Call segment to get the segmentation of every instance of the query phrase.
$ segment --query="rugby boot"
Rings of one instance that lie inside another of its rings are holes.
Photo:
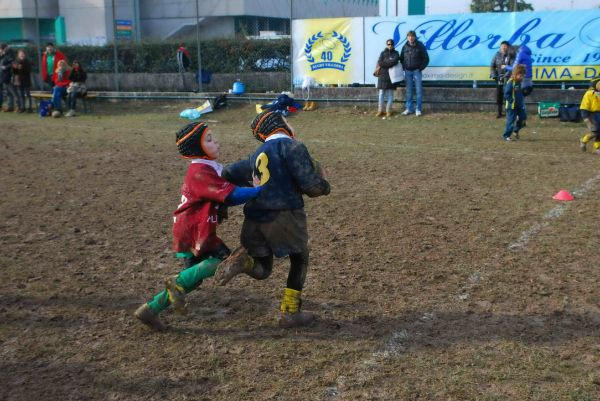
[[[283,297],[280,308],[281,314],[279,320],[279,327],[284,328],[300,327],[309,325],[317,319],[316,315],[309,312],[303,312],[300,310],[301,306],[301,291],[296,290],[289,288],[285,288]]]
[[[254,265],[254,259],[249,255],[244,247],[240,246],[228,257],[224,261],[220,263],[214,277],[218,285],[223,286],[227,284],[232,278],[242,273],[250,273]]]
[[[279,319],[278,323],[280,328],[287,328],[302,327],[307,326],[311,324],[317,320],[317,315],[311,312],[306,312],[298,311],[294,313],[286,312],[282,312]]]
[[[165,285],[169,300],[174,309],[176,313],[183,315],[187,313],[187,304],[185,298],[185,290],[181,286],[176,283],[177,276],[173,276],[165,279]]]
[[[383,117],[385,115],[383,111],[378,111],[375,116],[378,117]]]
[[[146,302],[134,312],[134,316],[140,321],[151,329],[155,331],[161,332],[166,330],[166,326],[162,323],[158,315],[155,314],[150,308]]]

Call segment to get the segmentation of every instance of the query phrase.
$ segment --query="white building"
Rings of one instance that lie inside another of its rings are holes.
[[[260,31],[272,31],[285,35],[290,33],[290,19],[340,17],[377,16],[379,0],[165,0],[0,0],[0,41],[35,41],[36,3],[43,41],[52,40],[61,44],[63,37],[68,44],[103,44],[114,41],[115,33],[118,39],[145,40],[164,40],[195,36],[197,20],[199,21],[201,38],[229,37],[242,33],[249,35],[259,35]]]

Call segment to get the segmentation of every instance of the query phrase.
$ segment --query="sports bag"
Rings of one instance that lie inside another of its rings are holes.
[[[570,104],[560,105],[559,112],[559,118],[561,122],[580,122],[582,119],[581,112],[578,105]]]

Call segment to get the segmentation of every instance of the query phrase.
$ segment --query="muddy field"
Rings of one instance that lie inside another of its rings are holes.
[[[162,316],[171,328],[165,333],[153,333],[132,318],[134,309],[161,288],[163,278],[180,270],[170,249],[172,218],[186,166],[174,147],[175,131],[185,122],[176,116],[184,105],[142,104],[99,104],[92,114],[64,120],[0,112],[0,249],[0,400],[366,400],[561,400],[594,401],[600,399],[600,279],[598,242],[600,199],[600,157],[580,152],[577,141],[585,126],[531,117],[520,142],[501,142],[502,122],[490,114],[429,114],[380,120],[365,108],[323,108],[291,118],[301,139],[328,170],[332,195],[308,200],[311,264],[304,293],[304,308],[320,314],[315,326],[296,330],[278,329],[276,319],[288,269],[287,260],[278,261],[271,279],[262,282],[239,276],[223,288],[207,280],[190,298],[190,314],[182,317],[166,311]],[[255,108],[247,103],[208,115],[222,143],[221,162],[226,163],[245,157],[258,145],[247,129]],[[234,208],[219,233],[232,248],[237,245],[242,218],[241,208]],[[576,201],[561,204],[551,198],[561,188],[575,193]]]

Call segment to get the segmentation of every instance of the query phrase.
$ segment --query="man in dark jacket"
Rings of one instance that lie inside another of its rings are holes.
[[[422,71],[429,65],[429,57],[426,48],[423,43],[417,40],[415,31],[409,31],[407,34],[407,42],[403,47],[400,54],[400,59],[405,73],[406,87],[406,109],[401,115],[407,115],[413,112],[413,86],[415,87],[416,93],[416,116],[422,115]]]
[[[496,81],[497,118],[502,118],[502,113],[504,101],[504,84],[510,75],[510,73],[506,68],[513,65],[515,55],[510,46],[509,42],[503,41],[500,46],[500,48],[491,60],[490,69],[490,78]]]
[[[11,82],[13,65],[14,58],[11,51],[6,43],[1,43],[0,46],[0,107],[2,106],[3,100],[3,91],[6,90],[8,100],[7,107],[1,110],[9,112],[14,110],[14,97],[13,86]]]

